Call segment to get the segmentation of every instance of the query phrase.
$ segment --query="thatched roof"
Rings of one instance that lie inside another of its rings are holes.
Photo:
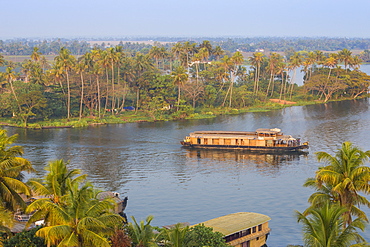
[[[220,232],[226,236],[227,236],[240,231],[257,226],[271,220],[271,218],[265,215],[257,213],[247,212],[238,212],[240,213],[235,213],[223,216],[213,219],[200,223],[208,227],[212,227],[214,231]]]

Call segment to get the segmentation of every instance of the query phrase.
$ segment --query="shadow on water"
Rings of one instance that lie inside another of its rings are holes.
[[[301,159],[307,158],[308,152],[280,153],[271,153],[263,152],[265,153],[237,150],[218,150],[196,149],[186,149],[186,157],[190,163],[191,162],[197,160],[209,165],[212,164],[217,167],[217,169],[224,167],[229,169],[231,163],[237,164],[240,169],[240,164],[244,165],[244,169],[252,169],[257,171],[266,175],[271,175],[275,174],[279,172],[280,168],[284,166],[288,163],[292,161],[298,161]]]

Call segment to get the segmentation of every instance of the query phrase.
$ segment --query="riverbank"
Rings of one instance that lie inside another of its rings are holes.
[[[202,119],[213,118],[220,115],[236,115],[249,112],[267,112],[293,106],[298,106],[320,104],[329,103],[317,100],[313,101],[300,101],[296,102],[277,99],[271,99],[267,102],[262,102],[253,106],[239,109],[235,108],[209,108],[195,109],[192,113],[184,114],[177,118],[172,117],[164,114],[160,118],[156,118],[150,113],[142,111],[124,111],[114,114],[106,113],[100,120],[96,117],[92,116],[83,117],[81,120],[77,117],[68,119],[52,119],[44,121],[31,122],[27,126],[23,126],[17,122],[17,120],[13,118],[0,118],[0,126],[6,126],[18,128],[39,129],[75,128],[91,126],[96,126],[110,124],[117,124],[141,122],[171,121],[185,119]],[[350,100],[352,99],[341,99],[340,101]],[[333,101],[338,101],[340,100],[330,100]]]

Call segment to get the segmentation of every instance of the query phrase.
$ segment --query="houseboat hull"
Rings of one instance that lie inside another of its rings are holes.
[[[279,153],[290,152],[302,152],[309,148],[309,146],[307,145],[303,145],[291,147],[277,147],[257,146],[252,146],[232,145],[211,145],[193,144],[182,141],[180,142],[185,148],[204,149],[217,149],[238,150],[248,151],[261,152],[275,152]]]

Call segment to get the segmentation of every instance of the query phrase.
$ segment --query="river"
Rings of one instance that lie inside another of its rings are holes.
[[[118,192],[129,197],[126,214],[140,220],[149,215],[154,215],[153,225],[161,226],[182,222],[194,224],[231,213],[240,212],[257,212],[271,216],[270,226],[272,230],[268,242],[268,246],[286,246],[290,244],[302,244],[301,226],[295,221],[294,210],[303,211],[308,207],[307,198],[315,191],[301,186],[307,178],[313,177],[320,164],[316,161],[314,152],[323,151],[333,154],[343,141],[350,141],[364,150],[370,150],[370,120],[369,99],[356,100],[306,106],[295,106],[275,111],[258,113],[248,113],[240,115],[220,116],[213,119],[147,123],[133,123],[71,129],[27,130],[15,128],[8,128],[8,134],[20,134],[17,143],[25,148],[25,157],[31,161],[37,170],[37,177],[44,174],[44,166],[47,162],[57,159],[70,160],[71,167],[82,169],[98,187]],[[193,151],[182,148],[179,143],[189,132],[197,130],[253,130],[260,128],[280,128],[286,133],[310,142],[310,150],[308,155],[253,155],[248,153],[229,151]],[[368,230],[364,235],[370,241],[370,235]]]

